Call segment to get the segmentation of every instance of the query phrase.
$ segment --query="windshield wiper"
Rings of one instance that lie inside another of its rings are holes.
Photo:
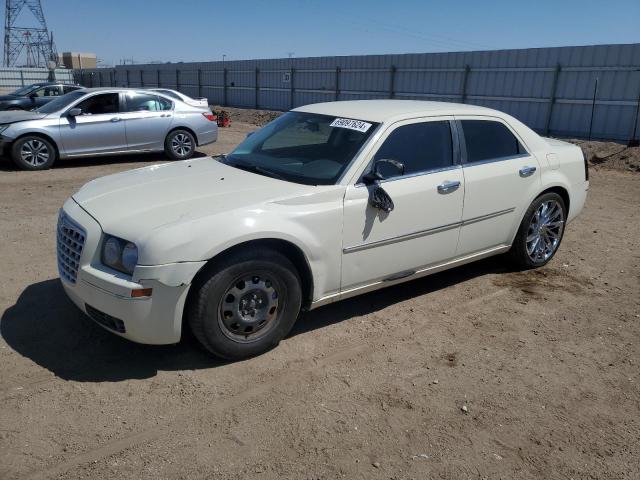
[[[265,168],[255,165],[246,164],[238,163],[228,163],[227,165],[250,172],[255,173],[274,178],[281,180],[288,181],[284,176]]]

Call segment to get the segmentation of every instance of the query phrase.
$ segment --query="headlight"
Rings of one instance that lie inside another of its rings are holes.
[[[6,124],[8,125],[0,125],[0,134],[1,134],[6,130],[8,129],[10,125]]]
[[[131,275],[133,272],[138,260],[138,250],[134,243],[112,236],[107,235],[103,242],[101,258],[104,265],[124,273]]]

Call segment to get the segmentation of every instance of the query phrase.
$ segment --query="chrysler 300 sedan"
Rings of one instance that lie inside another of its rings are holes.
[[[58,269],[64,289],[77,306],[103,327],[130,340],[151,344],[177,343],[186,324],[209,351],[223,358],[236,359],[259,354],[277,345],[289,332],[302,309],[308,309],[494,255],[507,254],[520,268],[542,267],[554,257],[566,227],[582,210],[589,186],[587,166],[580,148],[563,142],[542,138],[510,115],[482,107],[419,101],[380,100],[324,103],[294,109],[254,133],[228,155],[153,166],[108,176],[89,182],[63,204],[58,223]]]
[[[26,170],[41,170],[50,168],[58,158],[65,158],[164,151],[169,158],[183,160],[191,157],[197,147],[217,140],[217,121],[212,112],[183,102],[160,93],[133,89],[95,88],[77,90],[63,95],[32,112],[0,112],[0,148],[4,154],[8,154],[19,168]]]

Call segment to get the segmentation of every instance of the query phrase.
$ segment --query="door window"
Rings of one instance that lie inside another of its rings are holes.
[[[50,86],[42,87],[32,92],[29,96],[39,97],[43,97],[58,96],[61,94],[61,90],[59,86],[55,85]]]
[[[480,120],[462,120],[461,123],[464,135],[467,155],[466,162],[469,163],[514,156],[525,153],[526,152],[518,140],[504,124],[496,121]]]
[[[109,93],[107,94],[100,94],[90,97],[77,105],[76,107],[81,109],[83,115],[106,114],[116,113],[119,112],[119,93]]]
[[[375,155],[373,160],[388,159],[395,160],[404,164],[404,176],[453,166],[453,151],[450,125],[448,121],[433,121],[410,124],[398,127],[389,135]],[[384,166],[380,173],[387,179],[401,174],[394,169],[389,167],[388,172]]]
[[[62,86],[64,94],[74,91],[79,89],[80,87],[73,86],[67,85],[63,85],[65,86]]]
[[[159,111],[170,110],[172,107],[172,103],[168,100],[152,94],[140,93],[127,93],[126,98],[126,111],[131,112],[154,111]]]

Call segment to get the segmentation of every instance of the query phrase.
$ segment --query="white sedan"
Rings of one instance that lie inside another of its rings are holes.
[[[121,336],[142,343],[165,344],[178,342],[185,323],[208,350],[222,358],[237,359],[259,354],[277,345],[289,332],[302,309],[308,309],[494,255],[507,253],[520,268],[540,267],[552,259],[560,244],[567,224],[582,211],[589,185],[587,165],[579,147],[541,137],[516,119],[498,111],[475,106],[420,101],[374,100],[315,104],[292,110],[248,137],[229,155],[147,167],[100,178],[85,185],[64,204],[58,224],[58,263],[61,280],[70,298],[97,323]]]

